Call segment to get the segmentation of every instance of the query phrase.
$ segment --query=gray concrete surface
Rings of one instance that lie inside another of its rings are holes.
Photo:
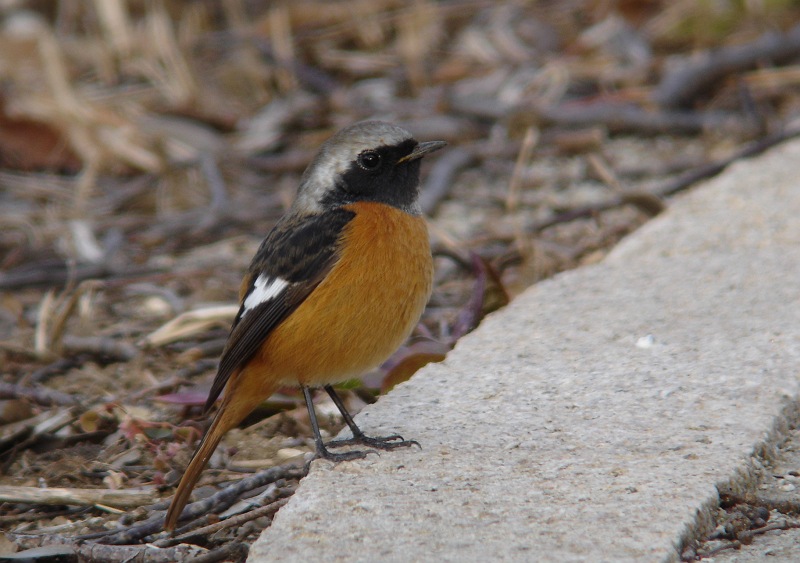
[[[796,402],[800,378],[800,142],[793,142],[754,160],[742,162],[674,203],[669,210],[626,239],[602,263],[566,273],[534,286],[460,342],[444,363],[429,366],[358,416],[357,421],[371,434],[398,432],[423,444],[421,450],[397,451],[337,465],[318,460],[294,497],[252,548],[249,561],[678,561],[683,541],[709,532],[718,483],[731,483],[737,490],[752,486],[755,478],[754,452],[769,456],[799,411]]]

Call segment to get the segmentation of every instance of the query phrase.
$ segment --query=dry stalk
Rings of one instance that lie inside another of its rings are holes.
[[[131,53],[133,44],[130,21],[126,7],[126,3],[122,0],[94,0],[94,5],[98,18],[106,43],[117,56],[121,59],[128,57]]]
[[[102,282],[95,280],[85,280],[73,291],[69,286],[59,298],[58,312],[55,314],[50,331],[48,345],[50,350],[57,355],[62,351],[64,332],[68,320],[72,315],[81,297],[102,287]]]
[[[533,240],[526,231],[523,214],[518,212],[521,196],[523,171],[532,158],[533,151],[538,142],[539,136],[538,128],[529,127],[526,132],[517,157],[510,181],[506,202],[506,211],[511,214],[514,227],[515,245],[523,261],[525,268],[532,270],[533,279],[538,279],[540,275],[540,268],[536,260],[537,256],[536,247]]]
[[[515,164],[509,184],[505,205],[507,213],[513,213],[518,210],[524,169],[530,161],[534,150],[538,142],[539,135],[538,130],[529,126],[525,133]]]
[[[39,59],[47,83],[50,96],[40,103],[37,111],[64,130],[71,147],[79,156],[85,166],[78,184],[74,205],[78,214],[82,214],[91,195],[98,172],[106,167],[117,168],[119,159],[147,172],[161,170],[162,159],[145,146],[138,130],[127,120],[119,114],[91,103],[86,99],[82,99],[70,82],[65,59],[60,45],[49,29],[45,28],[39,37],[38,44]],[[179,74],[174,69],[170,68],[169,72]]]
[[[275,74],[279,89],[284,92],[295,90],[297,83],[293,71],[295,56],[294,45],[292,35],[292,29],[289,10],[286,4],[280,3],[269,10],[268,20],[271,42],[275,58],[281,65],[276,69]]]
[[[83,210],[90,197],[94,182],[94,174],[101,159],[101,148],[93,141],[89,128],[89,111],[79,100],[69,80],[65,61],[59,43],[50,30],[45,28],[39,38],[38,46],[40,60],[49,88],[53,107],[48,108],[52,119],[63,126],[73,148],[90,171],[80,179],[74,200],[76,209]]]
[[[754,96],[758,91],[767,92],[778,92],[788,88],[794,88],[800,85],[800,64],[782,68],[764,68],[749,72],[742,76],[742,80],[750,89],[754,90]]]
[[[172,105],[182,107],[199,98],[199,88],[187,60],[180,48],[169,15],[161,3],[154,3],[147,13],[145,20],[145,32],[144,43],[146,47],[142,58],[137,60],[137,69],[147,76]]]
[[[54,313],[55,299],[55,292],[49,289],[45,294],[40,304],[37,316],[36,328],[34,335],[34,349],[37,357],[43,359],[52,357],[50,350],[50,341],[48,337],[48,329],[52,317]]]
[[[408,79],[413,91],[420,91],[428,82],[426,64],[436,43],[439,18],[439,14],[437,6],[425,0],[417,0],[408,8],[402,11],[398,20],[398,48],[405,65]]]
[[[209,535],[224,529],[239,527],[249,521],[266,516],[272,516],[283,506],[289,502],[289,498],[283,498],[269,504],[233,517],[223,520],[219,522],[198,528],[173,539],[176,540],[186,539],[202,535]]]
[[[605,184],[615,192],[620,193],[624,191],[624,190],[619,179],[615,173],[602,157],[593,153],[587,156],[588,162],[592,170],[601,180]]]
[[[102,282],[95,280],[86,280],[74,288],[71,281],[65,289],[57,299],[53,290],[49,290],[44,296],[39,307],[34,338],[34,350],[37,358],[44,360],[51,359],[60,354],[63,349],[64,331],[68,320],[72,315],[77,305],[82,297],[102,287]]]
[[[385,7],[373,0],[355,0],[354,5],[353,15],[357,14],[357,17],[353,17],[354,29],[362,45],[369,49],[375,49],[385,44],[386,40],[386,35],[384,27],[380,20],[379,15]]]
[[[146,337],[143,343],[148,346],[158,347],[179,340],[189,338],[206,331],[216,325],[230,325],[239,309],[238,305],[225,305],[205,308],[186,312],[174,318]]]

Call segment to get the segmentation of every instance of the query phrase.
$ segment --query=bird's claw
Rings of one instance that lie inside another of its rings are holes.
[[[328,442],[327,447],[335,448],[352,445],[362,445],[377,449],[386,450],[391,450],[401,447],[408,447],[415,445],[421,448],[420,444],[414,440],[406,440],[400,435],[393,435],[381,437],[370,437],[362,434],[345,439],[339,439]]]

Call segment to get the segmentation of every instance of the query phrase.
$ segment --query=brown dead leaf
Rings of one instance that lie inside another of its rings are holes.
[[[429,363],[443,361],[451,346],[438,342],[425,340],[415,343],[403,349],[392,358],[392,365],[387,370],[381,385],[381,394],[386,393],[398,384],[408,380],[420,369]]]
[[[24,171],[53,170],[70,174],[78,172],[81,167],[81,162],[68,146],[65,137],[53,125],[23,117],[14,117],[7,114],[2,98],[0,98],[0,167]]]

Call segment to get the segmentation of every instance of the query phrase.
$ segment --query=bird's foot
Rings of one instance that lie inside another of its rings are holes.
[[[331,461],[335,463],[357,459],[361,459],[366,458],[367,455],[372,454],[378,455],[378,452],[371,450],[358,450],[336,453],[330,451],[324,446],[317,449],[316,455],[309,462],[315,459],[323,459]]]
[[[331,441],[327,443],[327,447],[335,448],[352,445],[364,445],[372,448],[384,450],[392,450],[401,447],[409,447],[414,445],[421,447],[417,441],[413,440],[404,440],[402,436],[398,435],[393,435],[381,437],[370,437],[363,434],[359,434],[347,439],[340,439]]]

